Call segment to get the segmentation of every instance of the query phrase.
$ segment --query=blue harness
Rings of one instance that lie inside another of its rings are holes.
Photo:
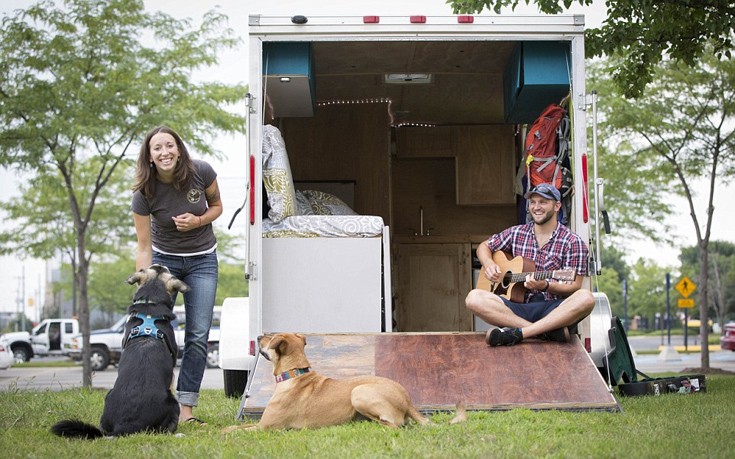
[[[131,329],[126,341],[135,338],[148,336],[163,340],[165,340],[165,335],[155,324],[155,320],[162,320],[162,317],[154,317],[140,313],[136,313],[133,317],[143,320],[143,323]]]
[[[170,342],[173,340],[173,336],[169,336],[163,331],[158,328],[155,323],[158,320],[169,320],[163,317],[156,317],[138,312],[130,316],[129,320],[137,318],[143,321],[143,323],[132,328],[130,332],[123,342],[123,350],[131,339],[142,337],[150,337],[162,340],[168,349],[172,357],[175,366],[178,350],[175,342]]]

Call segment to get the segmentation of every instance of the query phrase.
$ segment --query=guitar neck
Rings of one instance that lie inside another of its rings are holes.
[[[534,279],[540,279],[555,278],[555,271],[534,271],[536,272],[531,272],[515,273],[511,274],[509,282],[513,283],[517,283],[524,282],[528,275],[532,275]]]

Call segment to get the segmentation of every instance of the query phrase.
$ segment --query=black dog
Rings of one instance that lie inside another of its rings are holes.
[[[180,408],[171,390],[177,351],[174,332],[170,322],[174,319],[172,295],[174,291],[186,292],[190,289],[187,285],[173,276],[165,266],[154,265],[135,273],[126,281],[130,284],[139,283],[133,303],[129,308],[130,318],[126,325],[126,331],[123,341],[123,352],[119,363],[118,376],[113,387],[107,394],[99,428],[78,420],[66,420],[56,423],[50,430],[58,436],[93,439],[104,436],[119,436],[142,432],[176,432]]]

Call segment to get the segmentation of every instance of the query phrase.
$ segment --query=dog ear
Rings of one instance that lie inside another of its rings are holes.
[[[276,351],[278,355],[282,355],[287,348],[287,342],[284,336],[280,334],[276,334],[271,340],[268,346],[268,348]]]
[[[168,291],[176,290],[182,292],[187,292],[191,289],[187,284],[180,280],[174,277],[170,277],[166,282],[167,286],[166,287]]]
[[[170,273],[169,269],[166,266],[158,264],[152,264],[149,268],[149,269],[154,271],[159,275],[163,273]]]
[[[144,269],[140,269],[140,270],[133,274],[127,279],[127,283],[131,285],[136,284],[134,283],[139,283],[145,279],[146,277],[146,273]]]

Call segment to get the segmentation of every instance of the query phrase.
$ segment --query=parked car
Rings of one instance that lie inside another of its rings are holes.
[[[15,359],[8,340],[3,338],[4,339],[0,339],[0,370],[2,370],[10,368],[14,362]]]
[[[122,350],[122,339],[124,332],[124,327],[128,317],[129,316],[125,315],[109,328],[90,331],[90,344],[91,348],[90,361],[91,369],[95,371],[103,371],[111,364],[116,365],[119,361]],[[66,349],[67,355],[76,361],[81,361],[82,355],[82,335],[79,334],[72,338],[71,342]]]
[[[720,340],[721,349],[735,351],[735,322],[730,322],[724,325],[724,333],[721,337]]]
[[[7,340],[17,363],[28,362],[32,357],[43,356],[65,355],[65,348],[70,345],[72,337],[79,333],[79,326],[76,319],[60,319],[45,319],[30,331],[11,332],[2,335],[2,338]]]
[[[207,368],[219,368],[219,351],[220,329],[220,323],[222,310],[222,306],[214,306],[212,324],[209,334],[207,353]],[[177,317],[174,330],[179,353],[179,359],[182,358],[185,339],[185,327],[184,329],[186,315],[184,306],[175,306],[174,311]]]
[[[93,371],[104,371],[110,364],[115,365],[119,362],[122,351],[122,342],[128,315],[124,315],[109,329],[94,330],[90,332],[90,340],[91,350],[90,363]],[[217,368],[219,363],[219,324],[221,312],[221,306],[215,306],[214,311],[212,328],[209,335],[207,362],[207,368]],[[184,306],[177,306],[173,309],[177,317],[174,328],[180,358],[183,352],[185,333],[184,327],[185,319]],[[76,361],[81,361],[82,347],[82,335],[77,335],[71,340],[71,344],[67,349],[67,355]]]

